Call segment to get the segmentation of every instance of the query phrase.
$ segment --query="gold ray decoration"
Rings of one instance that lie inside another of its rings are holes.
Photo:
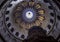
[[[44,17],[43,16],[39,16],[39,20],[42,21],[44,20]]]
[[[33,6],[34,4],[34,2],[29,2],[29,6]]]
[[[16,19],[19,15],[18,13],[15,13],[15,14]]]
[[[36,20],[35,24],[37,25],[35,26],[40,26],[40,24],[39,20]]]
[[[20,4],[24,7],[26,7],[28,3],[28,2],[25,1]]]
[[[39,10],[38,13],[40,14],[44,14],[46,12],[43,10]]]
[[[20,11],[22,10],[22,7],[16,7],[18,8],[15,10]]]
[[[40,4],[36,4],[35,8],[37,9],[41,8],[41,5]]]

